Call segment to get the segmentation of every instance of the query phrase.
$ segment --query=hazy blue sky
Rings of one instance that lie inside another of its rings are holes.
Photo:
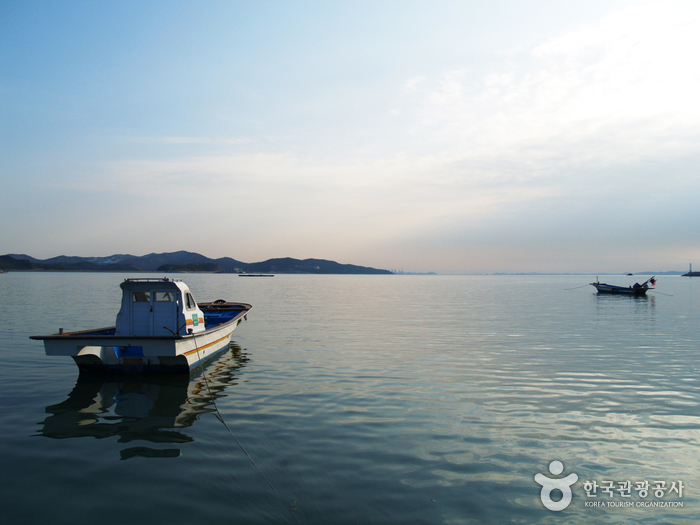
[[[103,2],[0,0],[0,253],[26,253],[43,259],[57,255],[144,254],[182,249],[253,262],[275,257],[320,258],[385,268],[460,273],[513,271],[574,272],[685,270],[690,261],[700,268],[700,1],[565,1],[291,1]]]

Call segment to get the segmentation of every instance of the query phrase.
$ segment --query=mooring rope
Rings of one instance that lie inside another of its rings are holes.
[[[563,290],[573,290],[583,288],[588,286],[591,284],[588,284],[584,285],[572,288],[567,288]]]
[[[215,399],[209,387],[208,380],[205,373],[203,363],[200,356],[196,338],[194,340],[198,359],[205,385],[215,410],[215,416],[224,426],[240,448],[256,469],[275,494],[282,504],[289,512],[298,524],[302,525],[299,519],[291,507],[287,505],[282,497],[262,471],[234,434],[229,426],[224,419],[219,409]]]

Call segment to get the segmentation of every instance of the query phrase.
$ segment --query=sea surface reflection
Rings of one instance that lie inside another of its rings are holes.
[[[214,523],[396,524],[698,523],[700,519],[700,344],[700,284],[685,278],[665,277],[646,298],[597,295],[588,276],[277,276],[273,279],[240,279],[236,276],[191,274],[184,277],[199,298],[232,297],[254,305],[254,314],[234,337],[238,345],[205,368],[205,374],[175,378],[79,377],[74,362],[49,355],[29,335],[54,330],[68,319],[80,319],[81,327],[104,326],[112,320],[119,294],[106,301],[123,275],[13,273],[0,280],[0,304],[7,316],[0,344],[0,396],[6,409],[0,412],[0,505],[3,522],[68,525],[99,520],[101,525],[180,523],[184,517]],[[549,467],[555,459],[563,464],[562,476],[577,474],[569,506],[558,513],[545,508],[535,475],[556,476]],[[661,482],[669,489],[661,495],[586,494],[584,483]],[[634,503],[634,507],[588,505],[598,502]],[[635,504],[678,503],[684,506],[650,507]],[[683,482],[683,494],[669,490]]]
[[[236,383],[241,370],[248,359],[236,343],[231,343],[228,351],[205,367],[203,375],[178,374],[154,376],[127,374],[99,374],[81,373],[66,400],[46,407],[47,418],[41,423],[38,435],[54,439],[64,439],[90,437],[98,439],[118,437],[118,442],[127,444],[143,441],[153,444],[181,444],[193,442],[194,438],[184,430],[195,423],[201,414],[215,411],[214,401],[224,395],[225,390]],[[122,460],[135,457],[164,458],[179,457],[182,449],[175,447],[130,446],[119,451]]]

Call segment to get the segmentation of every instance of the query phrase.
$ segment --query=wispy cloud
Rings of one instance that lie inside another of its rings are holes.
[[[666,4],[649,4],[612,13],[597,24],[564,34],[529,49],[514,50],[488,75],[475,78],[462,69],[445,72],[441,78],[421,79],[422,90],[406,90],[415,96],[406,102],[416,107],[417,115],[412,128],[413,133],[452,152],[461,151],[480,154],[497,151],[513,156],[534,145],[551,143],[551,150],[558,150],[563,142],[586,142],[596,137],[607,138],[596,142],[600,153],[611,161],[625,154],[644,154],[658,149],[686,151],[694,146],[694,137],[680,142],[677,137],[699,132],[700,101],[694,93],[700,83],[700,67],[694,55],[700,44],[700,6],[687,10],[669,9]],[[406,86],[414,86],[417,82],[411,78]]]

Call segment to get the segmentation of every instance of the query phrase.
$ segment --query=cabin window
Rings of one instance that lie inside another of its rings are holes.
[[[191,310],[196,308],[196,304],[194,299],[190,293],[186,293],[186,306],[187,310]]]
[[[150,302],[150,292],[133,292],[132,295],[132,301],[135,302]]]
[[[174,293],[172,292],[155,292],[155,301],[158,302],[173,302],[174,300]]]

